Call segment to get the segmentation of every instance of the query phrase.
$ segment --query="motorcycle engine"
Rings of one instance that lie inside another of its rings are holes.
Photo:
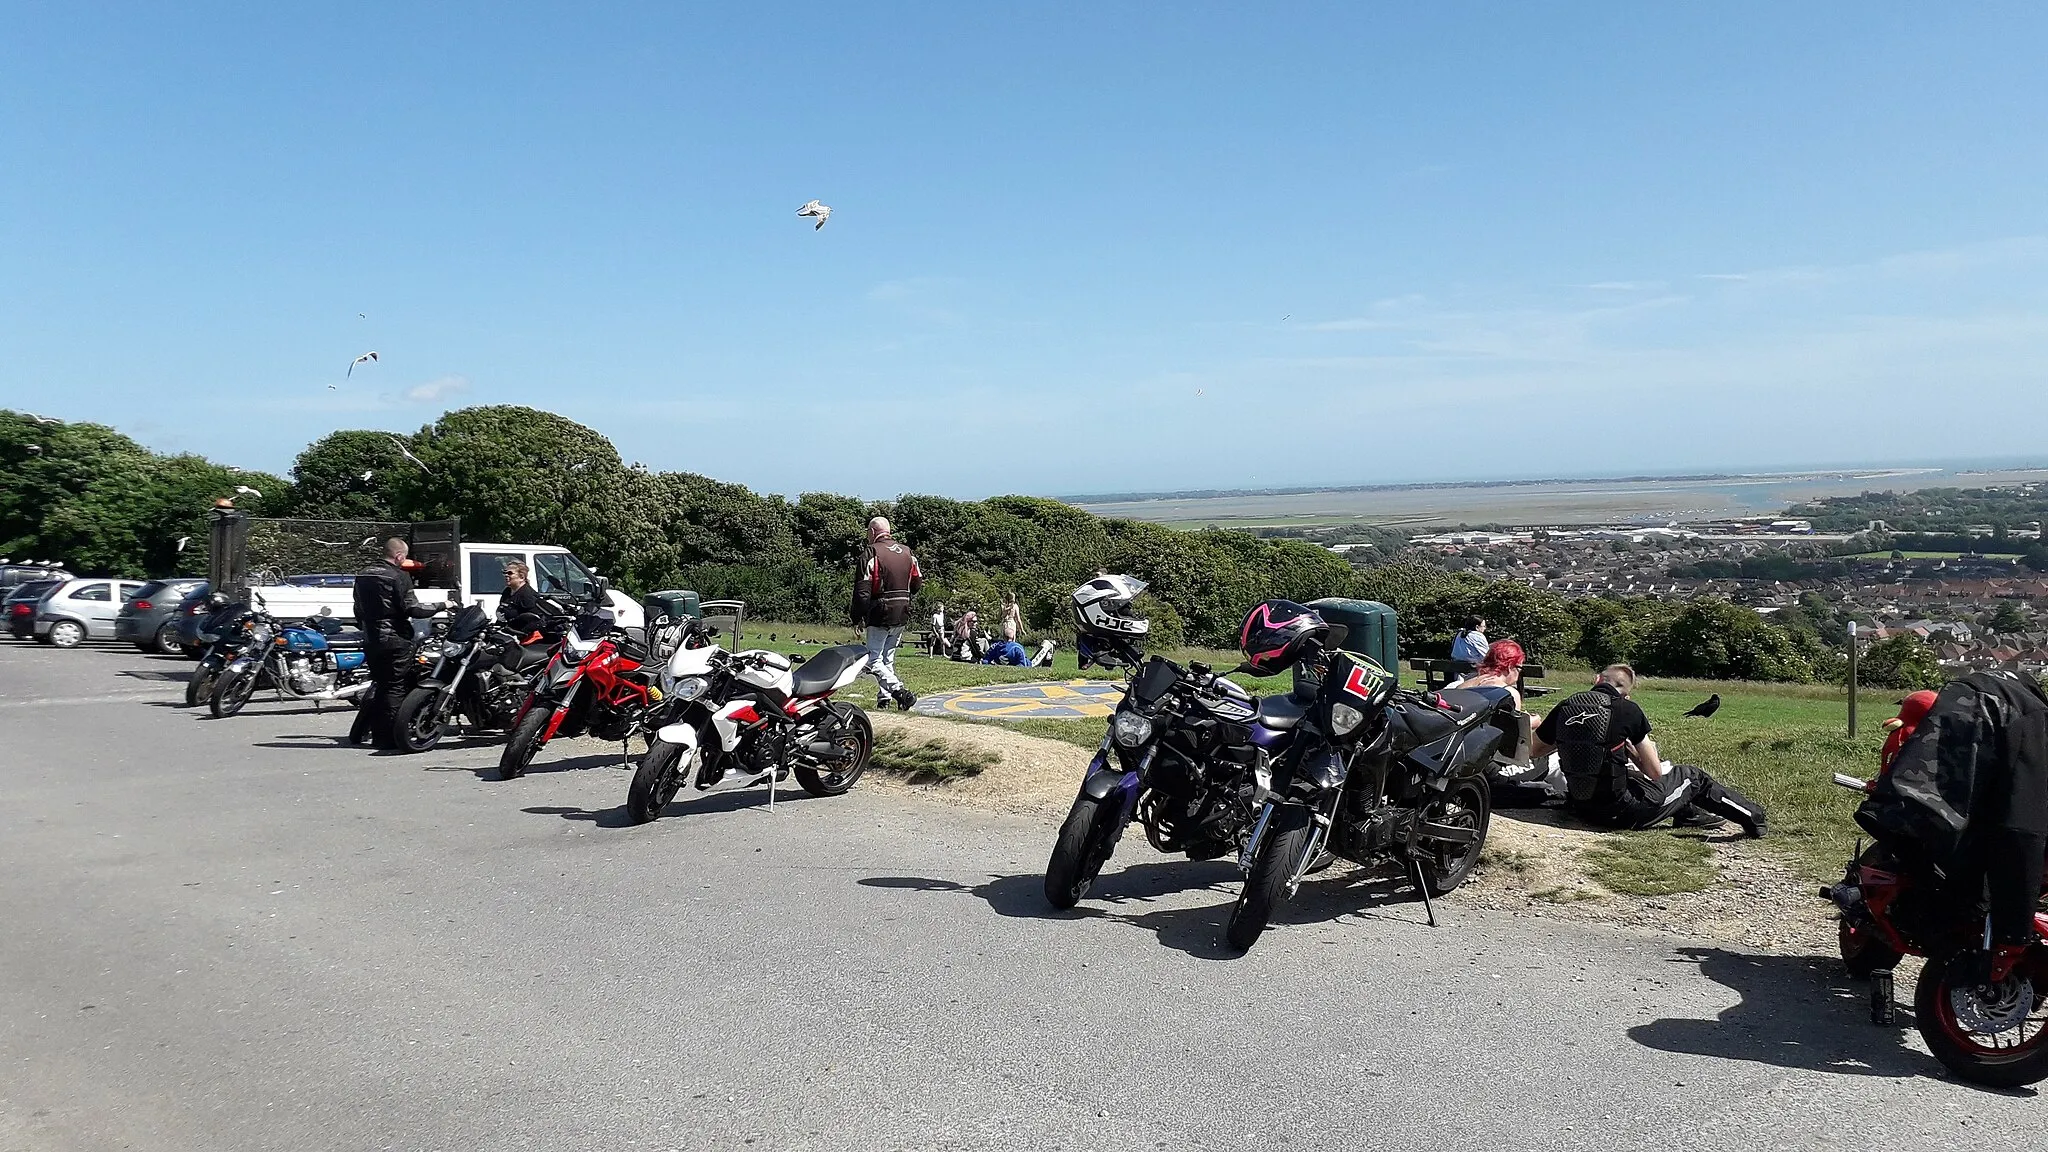
[[[302,695],[326,691],[332,687],[335,679],[333,674],[316,672],[312,668],[310,659],[303,656],[293,656],[287,660],[287,675],[294,690]]]

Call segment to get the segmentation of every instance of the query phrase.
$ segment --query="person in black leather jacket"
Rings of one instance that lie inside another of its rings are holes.
[[[354,589],[355,616],[364,636],[365,652],[373,685],[363,698],[363,713],[351,738],[358,739],[364,727],[374,748],[394,748],[392,725],[407,687],[400,665],[414,642],[412,619],[433,616],[444,608],[419,604],[411,577],[402,566],[410,551],[406,540],[394,537],[386,540],[384,557],[366,566],[356,577]]]
[[[541,598],[528,581],[528,570],[526,564],[517,561],[507,564],[504,573],[506,585],[497,610],[497,620],[507,623],[517,621],[523,616],[545,617],[547,609]]]

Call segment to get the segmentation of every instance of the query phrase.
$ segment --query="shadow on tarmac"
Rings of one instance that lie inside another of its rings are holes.
[[[1665,1019],[1632,1027],[1627,1034],[1639,1044],[1662,1051],[1759,1063],[1778,1067],[1855,1076],[1902,1077],[1942,1074],[1941,1065],[1930,1056],[1907,1047],[1906,1040],[1912,1029],[1910,1003],[1899,1006],[1900,1027],[1880,1027],[1869,1022],[1868,985],[1850,978],[1837,958],[1744,954],[1719,948],[1680,948],[1667,963],[1696,965],[1700,974],[1739,993],[1743,998],[1711,1020]],[[1901,995],[1910,1002],[1911,983],[1902,980]]]
[[[708,793],[674,800],[662,811],[664,819],[741,811],[767,807],[768,795],[765,786],[714,790]],[[599,810],[559,806],[536,806],[521,808],[522,812],[539,815],[553,815],[565,820],[589,822],[600,828],[613,829],[635,827],[625,807],[623,803],[617,807]],[[776,806],[815,799],[799,789],[777,789]]]
[[[931,877],[876,876],[857,881],[864,886],[939,893],[961,892],[981,898],[1000,916],[1049,920],[1101,919],[1152,932],[1161,944],[1200,959],[1231,960],[1243,955],[1225,942],[1224,933],[1237,893],[1239,874],[1234,861],[1227,858],[1200,862],[1179,860],[1143,863],[1104,874],[1093,883],[1083,903],[1066,912],[1053,908],[1043,894],[1043,875],[1034,873],[995,876],[975,886]],[[1357,869],[1327,879],[1310,881],[1272,919],[1274,926],[1300,926],[1331,922],[1348,915],[1363,915],[1384,904],[1419,900],[1412,886],[1398,877],[1376,877]],[[1199,906],[1141,910],[1145,903],[1169,894],[1197,890],[1214,891],[1223,901]]]

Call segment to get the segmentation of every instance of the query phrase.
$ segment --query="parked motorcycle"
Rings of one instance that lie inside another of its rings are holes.
[[[1198,661],[1184,667],[1155,655],[1137,668],[1106,730],[1057,839],[1045,873],[1044,890],[1047,901],[1060,910],[1075,906],[1099,875],[1133,816],[1141,823],[1152,846],[1163,853],[1183,852],[1192,860],[1212,859],[1242,849],[1258,809],[1254,770],[1287,744],[1291,731],[1262,723],[1266,708],[1241,687]]]
[[[209,702],[221,671],[247,646],[248,634],[241,625],[253,614],[247,603],[233,603],[225,593],[215,593],[208,599],[208,614],[199,625],[198,636],[204,646],[188,682],[185,699],[186,707],[195,707]]]
[[[1400,864],[1422,893],[1431,925],[1436,923],[1430,898],[1460,887],[1479,858],[1489,824],[1491,803],[1486,773],[1503,733],[1495,724],[1495,703],[1481,695],[1454,691],[1426,695],[1398,689],[1394,675],[1369,658],[1334,647],[1343,638],[1310,608],[1271,600],[1255,608],[1245,627],[1247,660],[1261,673],[1299,664],[1296,690],[1285,697],[1260,702],[1266,724],[1297,728],[1293,742],[1258,782],[1265,799],[1239,861],[1246,878],[1225,935],[1235,949],[1248,949],[1260,938],[1275,908],[1291,898],[1325,851],[1363,865]],[[1255,637],[1275,631],[1282,639],[1271,643]]]
[[[359,644],[345,647],[332,642],[342,627],[330,614],[307,618],[299,624],[279,626],[268,614],[252,610],[240,622],[246,645],[220,672],[209,699],[213,716],[220,718],[238,714],[260,685],[268,684],[280,697],[321,701],[352,700],[370,687],[365,654]]]
[[[872,756],[874,740],[870,719],[857,704],[830,698],[868,670],[869,656],[863,645],[844,645],[823,650],[806,659],[758,649],[732,653],[703,643],[693,647],[686,642],[669,660],[662,677],[668,693],[649,721],[656,731],[629,787],[627,810],[636,824],[657,820],[685,783],[705,791],[736,771],[760,781],[793,773],[803,790],[818,797],[843,795],[859,780]]]
[[[1915,1025],[1931,1053],[1957,1076],[1976,1083],[2009,1089],[2048,1080],[2048,914],[2035,914],[2036,941],[2030,948],[1993,960],[1990,919],[1976,893],[1960,896],[1945,886],[1941,875],[1905,846],[1878,841],[1858,848],[1841,883],[1820,889],[1819,895],[1839,908],[1838,940],[1842,958],[1853,976],[1869,979],[1872,1022],[1889,1027],[1896,1022],[1893,969],[1906,954],[1927,957],[1913,994]],[[1869,792],[1876,783],[1837,773],[1833,782],[1859,792]]]
[[[625,743],[634,735],[646,733],[645,713],[661,696],[641,643],[615,625],[611,609],[587,606],[555,646],[512,718],[511,731],[499,764],[500,780],[512,780],[524,774],[537,752],[556,736],[572,738],[586,733],[602,740]]]
[[[432,749],[458,717],[475,730],[499,730],[511,728],[539,670],[549,660],[550,648],[542,643],[526,643],[515,629],[493,625],[481,607],[472,604],[457,613],[444,632],[421,640],[413,649],[411,687],[401,703],[394,722],[394,737],[400,749],[415,752]]]

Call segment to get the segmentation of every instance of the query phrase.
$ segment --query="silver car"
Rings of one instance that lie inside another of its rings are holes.
[[[88,639],[113,639],[118,611],[143,585],[145,581],[96,578],[76,578],[68,581],[43,597],[37,605],[33,630],[36,640],[62,648],[75,647]]]

